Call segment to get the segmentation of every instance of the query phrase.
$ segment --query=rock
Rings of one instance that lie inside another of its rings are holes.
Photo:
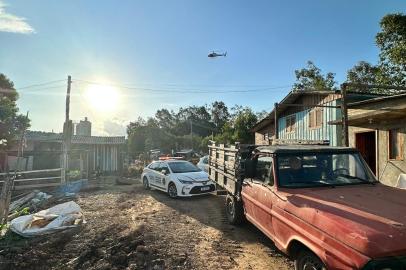
[[[129,264],[129,266],[125,269],[128,270],[135,270],[140,269],[136,266],[138,265],[134,263],[133,263]]]
[[[149,252],[148,248],[146,246],[142,245],[138,245],[136,249],[136,252],[139,253],[148,254]]]

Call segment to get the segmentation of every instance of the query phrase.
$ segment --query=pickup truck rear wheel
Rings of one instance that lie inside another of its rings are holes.
[[[295,270],[324,270],[328,269],[326,267],[320,259],[312,252],[308,250],[304,250],[300,251],[296,258],[294,263],[295,267]]]
[[[226,202],[226,212],[227,218],[230,224],[234,225],[238,225],[242,223],[244,220],[244,212],[242,202],[237,200],[234,196],[230,195],[227,195]]]

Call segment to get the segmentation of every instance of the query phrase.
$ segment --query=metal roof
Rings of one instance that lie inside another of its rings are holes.
[[[125,144],[125,136],[93,136],[73,135],[71,143],[74,144],[95,144],[102,145],[121,144]],[[63,143],[63,134],[61,133],[44,132],[34,131],[28,131],[25,136],[26,140],[46,142],[52,142]]]
[[[355,152],[359,151],[354,148],[348,147],[339,147],[319,145],[271,145],[267,146],[260,146],[256,148],[260,152],[276,154],[281,153],[311,153],[315,152],[322,153],[332,153],[330,152],[337,153],[335,152],[344,153]]]

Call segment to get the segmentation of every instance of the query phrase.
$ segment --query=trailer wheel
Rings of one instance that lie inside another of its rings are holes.
[[[234,225],[238,225],[242,223],[244,220],[244,212],[242,204],[242,201],[238,201],[235,197],[231,195],[227,195],[226,202],[226,212],[227,218],[230,224]]]
[[[327,269],[325,265],[323,263],[314,253],[310,251],[305,249],[300,252],[299,253],[294,262],[295,270],[325,270]]]

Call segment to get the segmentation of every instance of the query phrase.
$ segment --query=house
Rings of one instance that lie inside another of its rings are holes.
[[[98,170],[106,172],[114,172],[118,171],[122,168],[123,160],[123,153],[125,149],[125,136],[120,136],[114,137],[73,135],[71,142],[71,150],[69,164],[70,169],[86,170],[93,171]],[[32,157],[32,168],[26,168],[35,170],[40,169],[58,168],[61,167],[62,155],[63,133],[58,133],[28,131],[25,137],[24,157]]]
[[[399,176],[406,173],[406,150],[404,146],[406,129],[406,94],[400,94],[391,96],[379,97],[349,104],[348,109],[349,140],[350,146],[358,148],[365,160],[380,182],[392,186],[400,186]],[[339,121],[334,123],[340,125]]]
[[[340,125],[331,125],[330,122],[341,120],[341,93],[337,91],[292,90],[278,105],[277,110],[277,116],[278,138],[291,140],[328,140],[331,146],[338,146],[342,144],[342,129]],[[269,144],[275,137],[275,108],[269,115],[257,123],[252,129],[255,134],[255,144],[260,145]],[[352,102],[365,100],[377,97],[377,94],[349,93],[347,96],[348,102]]]

